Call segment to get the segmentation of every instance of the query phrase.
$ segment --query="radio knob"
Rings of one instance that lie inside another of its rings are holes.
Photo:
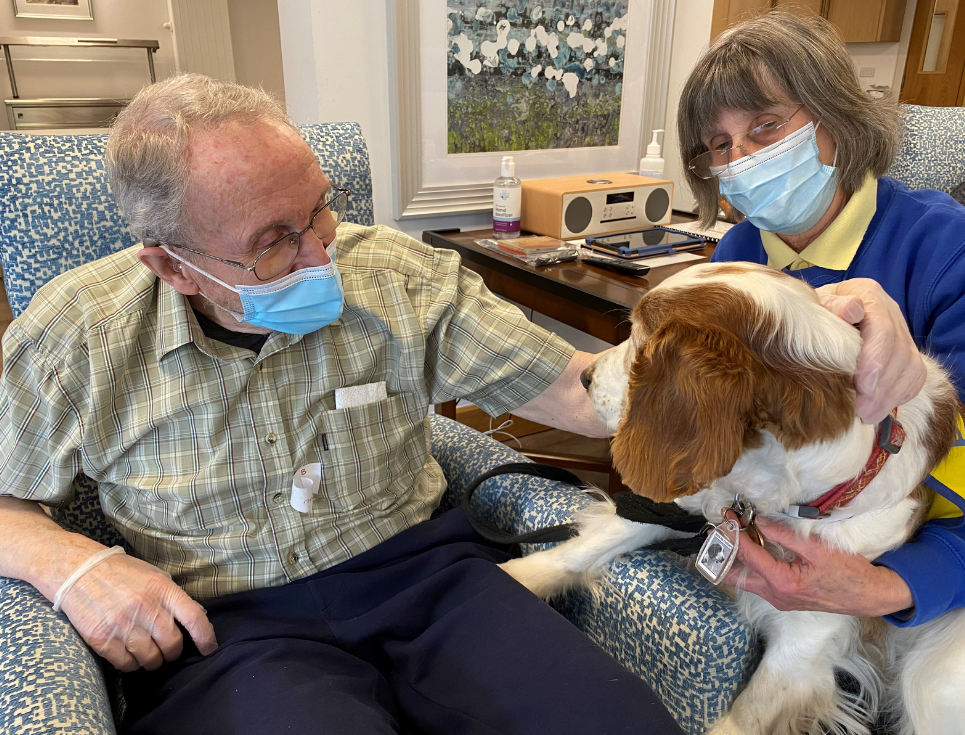
[[[592,203],[585,197],[575,197],[567,206],[564,213],[564,222],[567,228],[571,233],[576,234],[587,228],[591,221],[592,217]]]

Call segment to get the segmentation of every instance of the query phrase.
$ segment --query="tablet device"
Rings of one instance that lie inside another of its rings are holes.
[[[601,237],[586,237],[586,245],[592,249],[625,259],[634,259],[674,252],[701,249],[704,244],[704,239],[673,231],[664,227],[654,227],[649,229]]]

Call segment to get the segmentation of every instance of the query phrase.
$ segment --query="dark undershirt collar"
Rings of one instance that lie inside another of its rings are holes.
[[[270,334],[256,334],[232,331],[218,324],[196,310],[193,311],[200,327],[207,338],[233,346],[250,350],[259,354]]]

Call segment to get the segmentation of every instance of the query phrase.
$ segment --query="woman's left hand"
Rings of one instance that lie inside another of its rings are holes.
[[[859,328],[863,341],[855,375],[856,401],[856,412],[862,420],[869,424],[878,423],[894,408],[912,399],[924,387],[926,368],[897,303],[872,279],[857,278],[817,288],[822,305],[841,318]]]
[[[880,616],[908,609],[914,604],[909,587],[899,575],[887,567],[875,566],[864,557],[832,548],[816,537],[801,538],[791,529],[781,523],[758,519],[758,527],[765,538],[798,555],[794,561],[786,562],[773,558],[767,551],[744,534],[738,548],[737,559],[725,578],[727,583],[762,597],[779,610],[809,610],[859,616]]]

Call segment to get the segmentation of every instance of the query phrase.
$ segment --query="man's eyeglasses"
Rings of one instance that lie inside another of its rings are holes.
[[[256,257],[253,263],[249,266],[239,262],[220,258],[182,245],[167,243],[169,247],[174,247],[251,272],[260,280],[267,281],[285,272],[294,261],[298,253],[302,236],[311,229],[320,240],[328,238],[345,218],[350,191],[336,186],[331,186],[327,195],[327,200],[312,216],[309,226],[299,232],[291,232],[274,241]]]
[[[751,129],[728,145],[711,150],[694,157],[690,162],[689,168],[698,178],[707,179],[720,174],[723,168],[727,166],[734,160],[744,155],[754,157],[763,149],[784,139],[788,133],[787,124],[804,107],[801,105],[785,119],[776,115]]]

